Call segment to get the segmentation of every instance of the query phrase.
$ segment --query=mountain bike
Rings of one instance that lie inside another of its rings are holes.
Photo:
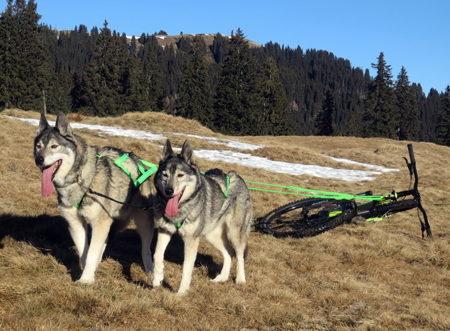
[[[422,239],[426,231],[428,238],[432,235],[426,212],[422,205],[418,185],[419,181],[412,144],[408,144],[410,163],[404,156],[410,175],[410,190],[398,192],[394,191],[381,196],[376,196],[370,191],[354,195],[334,194],[330,197],[325,196],[309,198],[292,202],[272,211],[257,221],[257,226],[262,233],[270,234],[276,237],[305,237],[314,236],[337,227],[345,223],[349,223],[355,216],[359,216],[370,222],[377,221],[399,212],[417,208],[419,220],[421,224]],[[364,203],[357,203],[356,200],[370,200]],[[414,183],[411,189],[411,184],[414,177]],[[424,222],[420,217],[421,212]]]

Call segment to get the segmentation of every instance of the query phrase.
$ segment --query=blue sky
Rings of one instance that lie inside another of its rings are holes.
[[[294,48],[325,50],[350,61],[353,67],[371,70],[371,76],[377,74],[371,67],[371,63],[376,63],[380,52],[384,52],[386,63],[390,65],[395,80],[403,65],[407,71],[410,81],[420,83],[426,95],[432,87],[442,92],[450,82],[450,1],[444,0],[339,0],[309,0],[209,1],[187,0],[183,1],[123,0],[35,0],[38,6],[37,11],[42,17],[40,22],[61,30],[66,29],[73,29],[81,24],[86,25],[89,30],[95,26],[102,29],[105,18],[109,23],[109,28],[118,32],[139,36],[143,33],[152,34],[163,29],[170,35],[180,34],[217,33],[228,34],[240,27],[248,39],[263,45],[270,41]],[[7,1],[2,0],[3,5],[2,12],[6,7]]]

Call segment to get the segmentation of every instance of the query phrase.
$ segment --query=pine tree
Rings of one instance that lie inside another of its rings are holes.
[[[263,84],[262,88],[264,101],[264,107],[262,111],[262,117],[261,134],[270,135],[292,135],[296,133],[294,120],[290,111],[289,104],[286,96],[286,92],[281,82],[278,69],[275,60],[271,57],[267,57],[262,68],[262,72]]]
[[[49,61],[48,52],[44,45],[40,32],[41,27],[37,24],[41,16],[36,12],[37,6],[34,0],[29,0],[27,4],[24,0],[16,0],[13,4],[13,0],[8,0],[7,8],[1,17],[0,24],[0,87],[1,85],[0,107],[10,107],[14,106],[26,110],[43,110],[44,106],[44,98],[50,79],[51,66]]]
[[[420,128],[417,135],[418,141],[430,141],[427,133],[428,129],[426,106],[426,98],[425,94],[424,94],[420,83],[418,84],[413,83],[411,87],[415,94],[418,106]]]
[[[49,84],[48,91],[49,91],[45,101],[47,113],[54,114],[58,114],[61,110],[65,113],[71,112],[72,108],[72,104],[71,91],[73,87],[73,82],[72,77],[65,72],[66,71],[62,71],[57,74],[53,74],[54,79],[51,80]]]
[[[369,83],[367,97],[365,101],[365,112],[363,116],[364,134],[367,137],[372,137],[376,136],[396,139],[398,138],[397,134],[399,114],[396,104],[391,71],[391,66],[386,64],[383,52],[381,52],[377,64],[372,64],[372,67],[377,69],[377,75],[374,80]]]
[[[344,132],[345,136],[360,137],[360,131],[361,127],[359,122],[358,120],[358,116],[354,113],[356,112],[350,112],[350,113],[347,125]]]
[[[122,77],[124,108],[125,112],[131,111],[136,112],[141,112],[150,110],[148,106],[147,100],[144,96],[143,87],[141,84],[140,78],[142,74],[140,68],[139,62],[134,56],[125,57],[125,60]]]
[[[399,73],[396,85],[395,92],[398,110],[399,110],[399,140],[414,140],[417,136],[420,126],[417,99],[410,85],[409,79],[405,68],[402,66],[401,72]]]
[[[322,104],[322,108],[317,117],[316,122],[317,135],[329,136],[333,135],[333,115],[335,111],[335,106],[333,94],[330,88],[328,88],[325,94],[325,96]]]
[[[21,54],[20,69],[20,78],[25,83],[26,89],[22,95],[20,102],[18,106],[23,109],[43,110],[45,106],[44,103],[44,96],[48,91],[48,85],[51,77],[50,72],[51,72],[48,51],[45,47],[40,32],[41,28],[38,23],[41,16],[36,12],[37,8],[37,4],[33,0],[29,0],[24,8],[24,12],[19,14],[19,21],[20,41],[18,46]],[[18,11],[21,9],[19,5]]]
[[[229,42],[227,38],[223,36],[219,33],[217,33],[214,38],[213,42],[210,48],[214,58],[215,62],[221,64],[223,63],[225,58],[228,53]]]
[[[130,52],[132,56],[136,57],[138,52],[138,49],[135,36],[133,35],[131,40],[130,47]]]
[[[123,88],[121,80],[123,76],[122,75],[123,48],[119,38],[113,37],[106,21],[105,20],[104,26],[93,49],[92,58],[85,70],[82,81],[83,91],[81,99],[85,107],[83,111],[93,116],[115,116],[123,114],[125,111],[124,103],[122,98]]]
[[[165,106],[167,113],[173,113],[175,105],[176,105],[180,86],[181,85],[182,73],[185,66],[185,58],[187,55],[183,52],[176,51],[174,46],[171,44],[167,47],[163,48],[159,47],[157,50],[158,54],[157,55],[158,61],[160,64],[162,75],[164,90],[164,92],[167,97],[167,101]]]
[[[15,44],[18,39],[17,31],[18,33],[17,24],[13,10],[13,0],[8,0],[8,4],[6,10],[1,14],[0,25],[0,104],[0,108],[8,108],[13,107],[16,101],[13,96],[16,91],[16,86],[18,83],[18,71],[14,69],[16,68],[19,61],[18,55],[16,52],[17,49]]]
[[[216,90],[216,96],[214,126],[223,133],[239,135],[252,135],[259,134],[263,125],[261,113],[263,110],[263,96],[261,90],[261,78],[258,73],[256,60],[250,51],[248,43],[245,39],[242,31],[238,29],[236,34],[232,36],[229,46],[229,52],[221,71],[218,84]]]
[[[430,139],[425,141],[436,142],[436,128],[439,122],[438,121],[439,117],[438,115],[441,110],[441,96],[439,92],[435,89],[431,88],[428,94],[426,99],[425,112],[426,117],[424,122],[426,123],[427,127],[427,138]]]
[[[149,110],[156,111],[160,111],[164,109],[164,101],[165,95],[163,86],[161,69],[160,65],[157,61],[157,58],[151,41],[144,43],[144,52],[142,61],[143,63],[141,81],[142,96],[145,101],[147,106]]]
[[[192,45],[191,44],[191,39],[192,38],[188,37],[181,36],[179,40],[176,43],[178,50],[185,53],[189,53],[191,50]]]
[[[193,39],[190,51],[187,66],[183,74],[180,90],[179,106],[178,110],[180,115],[186,118],[197,120],[207,127],[212,127],[213,99],[209,81],[208,70],[208,66],[203,49],[203,41],[197,36]]]
[[[436,143],[441,145],[450,146],[450,85],[448,85],[445,91],[441,97],[441,108],[438,114],[438,119],[436,127]]]

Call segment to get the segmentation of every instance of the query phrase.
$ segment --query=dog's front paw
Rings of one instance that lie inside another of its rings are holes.
[[[152,283],[154,288],[155,288],[161,285],[163,281],[163,275],[159,275],[155,273],[153,275],[153,281]]]
[[[228,275],[224,275],[220,274],[219,275],[215,277],[215,278],[210,281],[213,282],[218,283],[221,282],[226,282],[228,280],[229,276]]]
[[[236,278],[236,284],[242,284],[246,283],[245,275],[241,276],[243,275],[238,275]]]
[[[94,277],[90,278],[84,277],[86,278],[81,277],[77,282],[77,283],[86,285],[90,285],[94,283],[95,279]]]

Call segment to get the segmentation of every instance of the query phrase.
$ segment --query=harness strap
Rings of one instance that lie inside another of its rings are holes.
[[[85,195],[83,195],[78,202],[74,207],[78,209],[80,206],[83,199]]]
[[[130,171],[122,165],[126,160],[130,158],[129,153],[125,153],[118,159],[113,163],[120,168],[128,175],[129,175],[134,184],[136,188],[138,187],[153,174],[157,171],[157,165],[151,163],[143,160],[139,159],[141,163],[149,168],[147,171],[141,164],[137,163],[138,168],[141,173],[141,175],[136,181]],[[100,193],[94,191],[88,188],[89,193],[98,195],[102,197],[107,198],[115,202],[126,205],[136,208],[144,209],[145,210],[150,209],[150,207],[142,207],[129,204],[117,201],[107,196]],[[75,206],[75,208],[79,208],[83,199],[85,195],[83,195]],[[101,155],[97,154],[97,158],[101,158]]]
[[[137,165],[140,172],[141,172],[141,175],[136,181],[133,176],[128,169],[127,169],[121,164],[123,163],[130,158],[129,153],[125,153],[118,159],[113,163],[120,168],[128,175],[129,175],[133,182],[136,188],[137,187],[141,185],[141,184],[153,174],[157,171],[157,165],[148,162],[140,159],[140,162],[149,168],[147,171],[142,165],[138,163]]]
[[[128,206],[129,207],[135,208],[143,210],[158,209],[159,209],[160,205],[158,205],[155,207],[151,207],[149,206],[145,207],[132,204],[119,201],[116,200],[112,198],[97,192],[96,192],[89,188],[89,190],[88,188],[89,193],[97,195],[110,200],[117,203]]]
[[[224,190],[223,193],[225,196],[226,199],[228,196],[229,187],[230,183],[230,180],[228,175],[226,175],[227,180],[227,184],[225,192]]]

